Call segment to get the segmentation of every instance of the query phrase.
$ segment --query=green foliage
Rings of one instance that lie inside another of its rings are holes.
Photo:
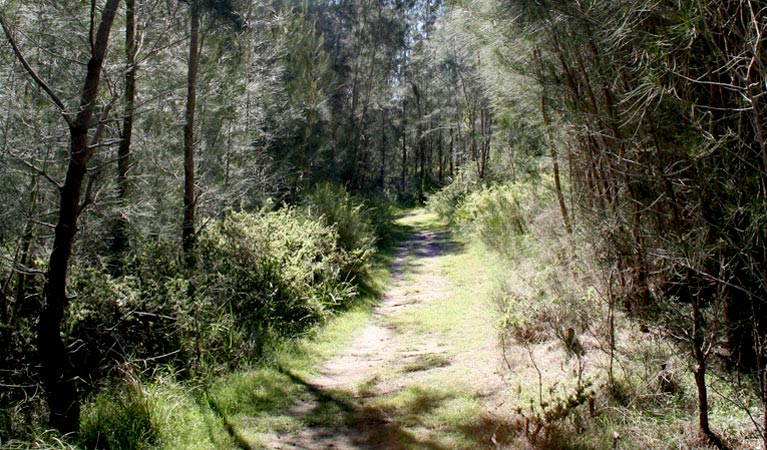
[[[464,231],[477,237],[489,248],[509,258],[525,245],[525,238],[529,234],[532,221],[553,199],[552,190],[539,187],[540,181],[517,182],[487,186],[481,186],[469,180],[459,179],[431,196],[428,203],[430,208]]]
[[[158,434],[154,412],[154,404],[137,380],[129,380],[116,387],[98,396],[84,408],[85,412],[81,418],[80,429],[80,439],[87,448],[109,450],[137,450],[154,448],[158,438]]]
[[[181,256],[162,243],[147,246],[132,265],[134,276],[114,276],[87,266],[76,271],[71,291],[75,294],[66,323],[67,339],[80,342],[73,356],[83,379],[97,380],[109,375],[113,362],[135,359],[153,361],[151,365],[170,363],[182,374],[207,373],[213,368],[240,365],[262,355],[276,337],[293,335],[326,318],[336,310],[348,306],[357,295],[357,288],[350,280],[366,267],[373,252],[372,226],[365,222],[353,222],[361,207],[349,205],[335,211],[346,233],[343,247],[336,227],[312,218],[301,209],[291,208],[255,213],[231,212],[223,219],[212,222],[199,233],[196,250],[197,265],[193,270],[183,266]]]
[[[525,436],[528,441],[537,448],[554,449],[574,449],[586,447],[572,442],[571,430],[566,430],[567,426],[566,419],[581,414],[582,407],[595,398],[596,393],[590,380],[586,380],[573,388],[569,389],[554,386],[550,389],[549,396],[536,404],[532,402],[528,409],[518,408],[517,413],[524,417],[525,425]]]
[[[427,208],[436,213],[441,217],[448,220],[449,223],[454,224],[457,220],[457,211],[467,195],[479,188],[479,181],[474,171],[468,170],[462,170],[449,184],[429,196],[426,203]]]
[[[474,233],[489,248],[495,249],[507,255],[517,247],[518,238],[528,232],[528,217],[524,208],[529,205],[529,198],[525,198],[528,194],[520,185],[512,184],[486,188],[473,192],[467,196],[458,209],[457,214],[459,224],[464,230]]]
[[[201,267],[199,283],[201,296],[213,298],[218,309],[225,308],[237,321],[237,327],[249,340],[254,339],[254,332],[269,327],[278,332],[296,331],[327,316],[333,309],[345,305],[355,294],[354,287],[348,281],[349,268],[363,266],[371,252],[351,247],[349,252],[337,246],[339,238],[335,229],[310,218],[298,209],[286,208],[277,211],[255,215],[244,213],[231,213],[225,219],[210,226],[200,236],[198,246]]]
[[[377,233],[390,221],[390,217],[381,209],[370,208],[361,200],[351,195],[343,185],[328,183],[320,183],[306,196],[303,203],[308,215],[335,229],[337,233],[337,246],[350,254],[351,258],[343,276],[352,277],[362,274],[367,268],[363,263],[367,261],[374,251],[374,247],[377,239]]]

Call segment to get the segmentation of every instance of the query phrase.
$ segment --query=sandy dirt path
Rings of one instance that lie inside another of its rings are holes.
[[[397,248],[392,269],[392,281],[381,302],[374,310],[370,321],[342,354],[325,362],[315,376],[307,382],[312,395],[304,398],[291,409],[290,415],[311,423],[311,417],[322,416],[322,408],[343,412],[344,421],[333,426],[325,424],[307,426],[293,434],[276,435],[269,439],[269,447],[281,450],[312,449],[381,449],[420,448],[422,446],[403,443],[402,433],[391,424],[396,418],[370,405],[373,401],[421,383],[433,383],[438,370],[449,370],[465,374],[465,383],[475,387],[478,396],[491,396],[502,389],[499,353],[492,337],[476,344],[477,348],[462,352],[451,347],[451,337],[440,333],[406,329],[400,322],[419,309],[451,295],[455,287],[453,282],[443,274],[442,256],[460,251],[445,229],[416,228]]]

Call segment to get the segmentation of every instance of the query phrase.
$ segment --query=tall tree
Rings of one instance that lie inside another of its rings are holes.
[[[195,164],[195,118],[197,106],[197,82],[201,53],[201,21],[203,13],[207,12],[215,18],[228,20],[236,29],[241,26],[239,18],[234,11],[233,6],[230,0],[187,0],[190,10],[189,33],[189,41],[187,67],[186,99],[185,120],[183,130],[184,175],[184,208],[182,228],[182,235],[183,249],[188,258],[194,245],[195,237],[195,221],[197,202]]]
[[[0,24],[16,56],[29,75],[60,109],[69,129],[70,150],[65,180],[59,189],[60,199],[57,224],[55,230],[53,250],[50,255],[46,283],[44,289],[45,304],[38,325],[37,343],[42,365],[41,372],[46,391],[51,425],[65,433],[77,432],[80,411],[78,391],[71,363],[61,337],[61,324],[68,301],[66,289],[67,275],[78,218],[82,210],[82,188],[89,162],[93,156],[95,148],[89,140],[90,125],[99,92],[99,85],[110,34],[120,0],[107,0],[103,8],[97,29],[91,28],[90,43],[90,56],[77,110],[72,112],[59,97],[28,63],[18,47],[4,16],[5,11],[0,11]],[[92,8],[91,23],[95,23],[95,8]]]
[[[125,18],[125,81],[123,122],[118,153],[118,168],[117,181],[118,197],[121,209],[114,228],[112,250],[118,254],[124,252],[128,247],[127,219],[122,211],[126,206],[128,193],[130,161],[135,111],[137,60],[136,9],[135,0],[125,0],[125,7],[126,11]]]
[[[199,65],[200,50],[199,46],[201,2],[197,0],[189,0],[190,12],[190,26],[187,73],[185,121],[183,131],[184,177],[184,208],[182,228],[183,249],[188,256],[194,244],[195,224],[195,206],[196,202],[195,183],[195,148],[194,135],[197,94],[197,77]]]

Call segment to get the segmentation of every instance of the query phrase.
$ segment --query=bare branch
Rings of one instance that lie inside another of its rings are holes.
[[[37,85],[47,93],[56,106],[58,106],[62,113],[62,116],[69,126],[73,126],[73,122],[69,116],[69,111],[61,99],[47,84],[30,65],[21,52],[16,42],[9,29],[5,19],[4,13],[0,11],[0,23],[7,39],[12,48],[15,55],[24,68]]]
[[[62,185],[59,181],[56,180],[44,170],[40,168],[23,158],[13,152],[9,149],[6,149],[7,153],[11,156],[16,159],[37,174],[43,177],[51,183],[58,189],[61,189]]]

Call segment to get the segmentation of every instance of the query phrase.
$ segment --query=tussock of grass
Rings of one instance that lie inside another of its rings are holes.
[[[451,361],[448,356],[441,354],[427,354],[418,356],[415,361],[406,364],[402,369],[403,372],[415,372],[428,370],[434,368],[448,366]]]

